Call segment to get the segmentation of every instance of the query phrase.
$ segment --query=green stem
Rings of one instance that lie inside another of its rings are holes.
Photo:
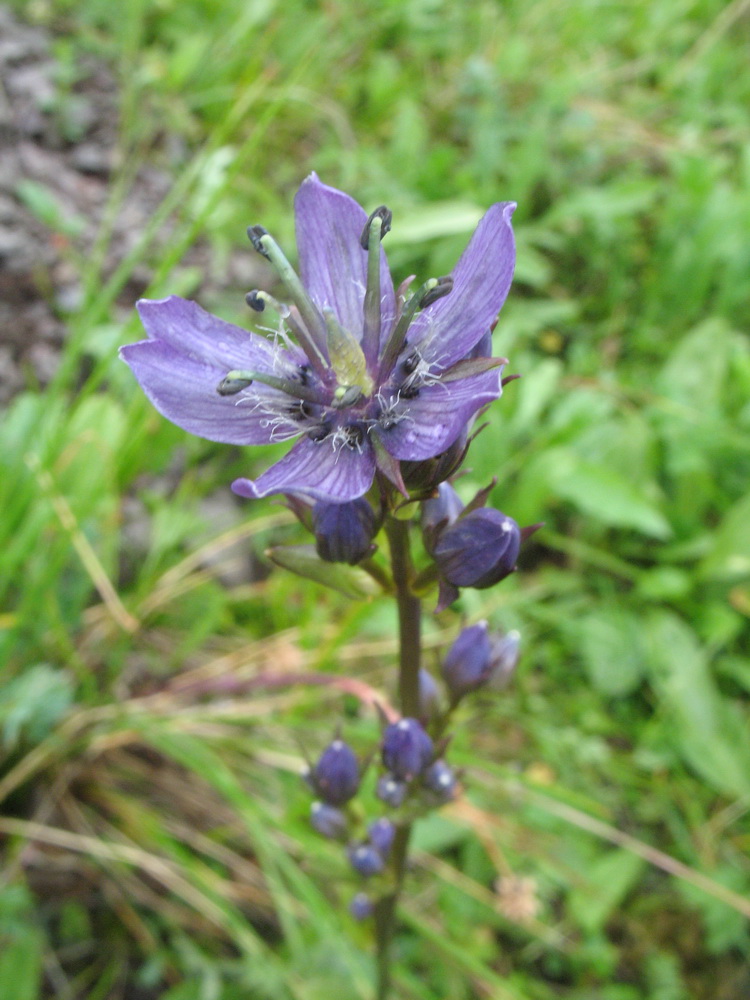
[[[421,646],[421,601],[413,595],[411,588],[414,572],[411,560],[409,532],[409,522],[388,518],[386,525],[391,554],[391,565],[397,600],[399,625],[399,704],[402,715],[414,717],[419,714],[419,677]],[[396,910],[405,875],[411,824],[398,826],[391,853],[391,862],[394,878],[394,890],[376,904],[375,917],[378,981],[377,1000],[387,1000],[390,993],[390,951],[395,928]]]

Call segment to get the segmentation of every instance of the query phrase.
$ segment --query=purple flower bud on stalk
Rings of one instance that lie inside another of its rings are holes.
[[[368,831],[370,844],[377,850],[384,859],[387,859],[389,853],[395,836],[396,828],[392,821],[383,817],[369,824]]]
[[[423,490],[428,491],[434,489],[450,477],[460,466],[466,454],[469,445],[468,424],[450,447],[436,457],[419,462],[401,462],[401,468],[404,482],[411,490]]]
[[[421,524],[424,544],[428,553],[433,554],[435,546],[443,531],[457,520],[464,509],[464,505],[451,483],[443,482],[437,486],[437,495],[423,502],[421,509]]]
[[[513,572],[520,549],[521,529],[513,519],[492,508],[481,508],[472,511],[442,531],[434,547],[433,556],[443,578],[454,587],[472,587],[483,589],[493,585]]]
[[[424,668],[420,668],[419,675],[419,715],[421,720],[429,722],[439,714],[441,706],[441,700],[439,688],[433,676]]]
[[[360,892],[355,895],[351,901],[349,909],[352,916],[358,921],[362,921],[370,917],[374,910],[374,904],[370,898],[366,893]]]
[[[455,797],[458,781],[454,770],[443,760],[437,760],[427,768],[422,777],[423,785],[443,802],[451,801]]]
[[[520,633],[515,629],[502,636],[493,637],[493,666],[487,684],[497,691],[506,687],[517,667],[520,656]]]
[[[385,731],[382,744],[382,757],[383,763],[395,777],[408,782],[421,773],[431,760],[433,753],[433,742],[417,719],[407,717],[388,726]]]
[[[348,825],[346,816],[337,808],[319,801],[312,802],[310,816],[312,825],[317,832],[330,839],[342,839],[346,834]]]
[[[348,853],[349,859],[352,866],[359,874],[365,877],[370,877],[380,873],[383,871],[385,864],[383,857],[374,847],[369,844],[351,845]]]
[[[486,620],[462,630],[448,651],[442,665],[442,675],[454,703],[466,694],[488,684],[495,684],[497,678],[500,686],[508,680],[518,662],[519,632],[512,632],[507,635],[490,634]]]
[[[408,793],[408,786],[406,782],[398,779],[391,774],[384,774],[378,780],[376,790],[376,796],[387,805],[396,808],[400,807],[404,802]]]
[[[317,763],[308,776],[309,783],[325,803],[332,806],[340,806],[346,803],[356,794],[360,782],[359,763],[354,751],[342,740],[336,739],[324,750]]]
[[[341,504],[318,501],[312,509],[312,525],[316,540],[316,549],[320,558],[328,562],[343,562],[353,566],[370,554],[373,549],[372,540],[377,531],[375,515],[369,503],[363,497],[353,501]]]

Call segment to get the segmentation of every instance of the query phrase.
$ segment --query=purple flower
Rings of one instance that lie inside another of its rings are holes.
[[[385,864],[383,856],[376,848],[369,844],[361,844],[351,846],[348,853],[349,859],[352,866],[359,874],[365,877],[370,877],[383,871]]]
[[[324,836],[333,839],[340,839],[346,835],[348,823],[345,814],[335,807],[319,801],[312,802],[310,814],[311,823],[315,830]]]
[[[476,411],[501,395],[501,360],[473,356],[501,309],[511,284],[515,255],[511,223],[513,203],[496,203],[485,214],[450,277],[427,281],[405,304],[397,298],[380,240],[390,226],[390,214],[383,208],[370,216],[348,195],[324,185],[312,174],[301,186],[294,202],[301,281],[268,233],[257,225],[248,231],[255,248],[271,262],[284,285],[292,306],[280,304],[263,292],[251,292],[247,301],[257,311],[276,311],[269,338],[243,330],[206,313],[195,303],[176,297],[140,301],[138,308],[149,338],[120,350],[151,401],[163,415],[189,432],[214,441],[251,446],[299,438],[286,456],[255,480],[239,479],[232,486],[237,494],[253,498],[288,492],[338,503],[360,498],[370,487],[377,467],[399,485],[399,461],[420,462],[445,453],[460,437]]]
[[[369,503],[362,497],[347,503],[331,503],[324,501],[317,501],[312,509],[312,527],[316,540],[316,550],[321,559],[330,562],[343,562],[354,566],[372,552],[374,548],[372,541],[378,529],[375,513]]]
[[[417,719],[407,717],[389,725],[384,732],[382,746],[382,758],[384,766],[398,779],[409,782],[429,764],[433,754],[433,745],[431,739]]]
[[[368,827],[369,840],[371,845],[379,852],[384,859],[387,859],[395,837],[396,829],[392,821],[384,817],[370,823]]]
[[[386,804],[394,808],[400,807],[406,799],[409,791],[409,787],[406,781],[401,780],[388,773],[380,776],[377,783],[376,792],[377,797]]]
[[[371,916],[374,910],[374,905],[371,899],[366,893],[360,892],[355,895],[351,901],[350,906],[350,913],[355,919],[361,921],[366,919]]]
[[[518,524],[511,518],[492,508],[481,508],[470,512],[445,528],[440,534],[433,551],[433,556],[443,578],[454,587],[472,587],[484,589],[502,580],[513,572],[520,549],[522,535]]]
[[[455,797],[458,783],[455,771],[444,760],[439,759],[429,766],[422,777],[422,784],[442,802],[449,802]]]
[[[359,763],[355,753],[343,740],[335,739],[322,753],[317,763],[307,776],[307,780],[315,791],[327,805],[338,807],[344,804],[354,797],[359,787],[360,781]]]
[[[466,694],[488,684],[502,688],[508,680],[518,663],[520,635],[515,630],[503,635],[489,632],[487,621],[482,621],[461,631],[445,656],[442,666],[442,674],[453,701],[457,701]]]

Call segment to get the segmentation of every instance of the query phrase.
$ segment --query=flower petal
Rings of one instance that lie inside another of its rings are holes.
[[[233,444],[264,444],[274,439],[274,426],[269,420],[269,411],[284,404],[284,395],[260,385],[253,387],[253,400],[268,399],[269,407],[251,405],[245,396],[222,397],[215,390],[228,371],[236,368],[275,371],[274,361],[280,357],[294,365],[293,359],[261,337],[213,317],[194,303],[174,296],[160,301],[143,300],[137,305],[150,339],[120,348],[120,355],[130,366],[148,398],[162,415],[188,432],[210,440]]]
[[[507,296],[511,284],[515,262],[515,247],[511,223],[515,202],[494,204],[481,219],[468,245],[452,273],[454,283],[452,292],[417,315],[409,329],[409,344],[418,348],[425,360],[446,367],[467,356],[493,324]]]
[[[330,437],[321,442],[315,442],[307,438],[297,442],[291,451],[256,480],[239,479],[232,482],[232,490],[240,496],[255,499],[278,493],[300,493],[315,499],[341,503],[353,500],[363,495],[369,488],[374,477],[375,461],[372,446],[366,438],[362,443],[360,451],[343,446],[335,448]]]
[[[501,369],[494,370],[448,383],[437,383],[422,387],[417,398],[402,401],[397,410],[403,417],[388,430],[378,430],[386,450],[397,459],[413,461],[431,458],[441,453],[454,442],[473,415],[482,407],[502,395]]]
[[[213,364],[228,371],[237,368],[251,368],[272,372],[276,349],[272,342],[256,334],[224,321],[202,309],[197,303],[175,296],[170,296],[161,300],[142,299],[137,304],[138,311],[149,338],[169,344],[175,351],[201,361]]]
[[[345,193],[321,183],[314,172],[301,185],[295,198],[296,234],[302,282],[318,307],[332,310],[342,326],[360,340],[363,328],[363,309],[367,278],[367,254],[359,242],[368,217],[363,208]],[[396,313],[395,294],[385,252],[381,249],[381,306],[383,331],[389,331]]]

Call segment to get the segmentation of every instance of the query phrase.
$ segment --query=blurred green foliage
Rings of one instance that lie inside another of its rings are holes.
[[[547,1000],[737,1000],[748,995],[750,592],[750,296],[749,17],[746,4],[516,0],[452,4],[439,0],[284,0],[129,0],[116,8],[99,0],[36,0],[14,6],[51,29],[60,71],[55,109],[64,123],[83,55],[106,59],[121,82],[119,169],[112,181],[110,210],[126,204],[138,166],[153,162],[174,174],[174,185],[121,266],[106,270],[107,226],[94,252],[77,260],[84,292],[56,379],[43,394],[31,387],[4,413],[0,453],[0,715],[6,875],[0,890],[0,977],[8,1000],[45,996],[201,1000],[371,995],[368,932],[346,917],[347,877],[340,855],[310,832],[298,778],[299,746],[319,747],[344,710],[346,732],[363,752],[374,743],[374,719],[351,701],[323,688],[253,694],[247,679],[278,664],[391,684],[393,616],[268,570],[261,553],[268,542],[304,540],[266,504],[236,506],[233,524],[216,528],[207,499],[226,493],[230,478],[264,468],[275,449],[242,452],[190,438],[155,415],[116,356],[116,345],[139,335],[135,318],[121,324],[115,302],[137,267],[151,269],[151,294],[194,293],[203,276],[183,255],[201,237],[217,267],[244,245],[244,225],[261,221],[293,246],[292,192],[310,169],[370,206],[386,201],[395,214],[388,252],[396,275],[448,272],[485,207],[496,200],[517,200],[518,277],[495,334],[495,347],[522,376],[491,409],[458,488],[468,496],[497,475],[493,503],[523,523],[546,522],[524,553],[519,574],[494,591],[462,595],[462,613],[523,632],[525,655],[514,687],[467,712],[452,752],[467,769],[468,806],[424,823],[398,947],[400,997]],[[228,526],[264,568],[253,585],[226,584],[216,538]],[[77,235],[50,194],[29,181],[17,196],[50,229]],[[243,324],[242,288],[201,298],[203,305]],[[514,874],[529,878],[521,894],[535,916],[519,923],[501,891]],[[457,619],[448,614],[427,628],[431,644],[449,639]],[[148,537],[136,546],[126,527],[133,503]],[[201,687],[193,700],[179,693],[184,671]]]

